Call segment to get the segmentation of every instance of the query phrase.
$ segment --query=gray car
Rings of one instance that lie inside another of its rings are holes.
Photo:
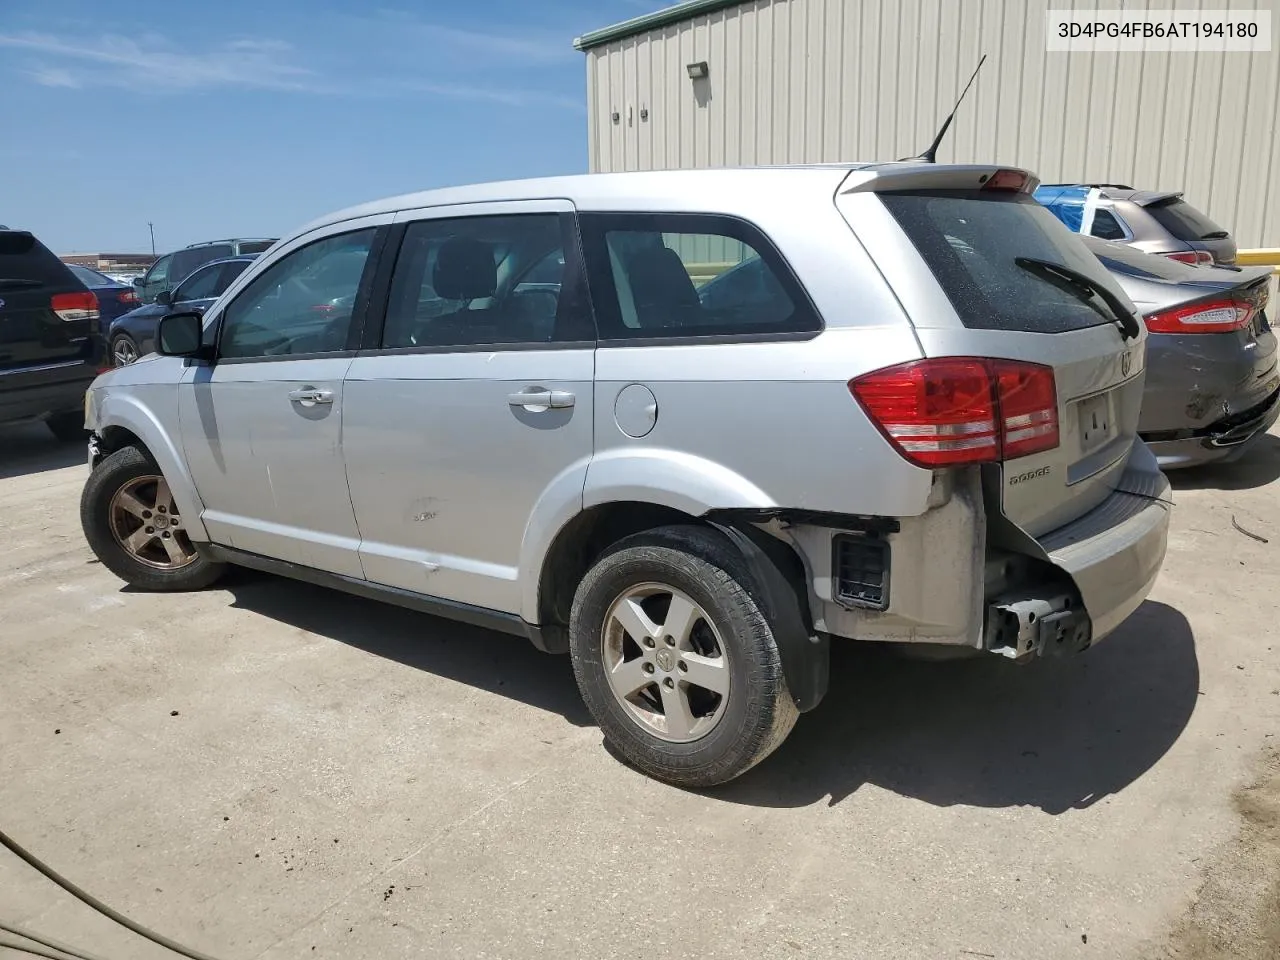
[[[1111,184],[1057,184],[1038,187],[1034,196],[1077,230],[1092,237],[1125,243],[1139,250],[1191,265],[1206,264],[1233,265],[1237,257],[1237,245],[1228,232],[1183,198],[1179,191],[1139,190],[1127,185]]]
[[[1270,267],[1238,268],[1193,267],[1144,254],[1124,245],[1087,238],[1086,243],[1143,313],[1150,335],[1147,342],[1147,379],[1139,430],[1165,470],[1239,458],[1254,438],[1267,431],[1280,415],[1280,372],[1277,368],[1277,343],[1267,318]]]
[[[228,564],[246,565],[527,637],[540,649],[569,655],[583,698],[615,750],[651,776],[686,787],[733,779],[769,754],[827,691],[830,643],[853,638],[1020,661],[1082,651],[1114,631],[1145,598],[1164,560],[1168,523],[1167,482],[1138,433],[1147,335],[1121,290],[1079,239],[1030,198],[1031,175],[996,167],[893,164],[594,175],[452,188],[370,203],[317,220],[260,257],[207,312],[166,315],[158,332],[159,354],[104,374],[88,393],[91,472],[80,503],[85,536],[102,563],[133,586],[158,591],[212,585]],[[735,283],[712,278],[749,263]]]

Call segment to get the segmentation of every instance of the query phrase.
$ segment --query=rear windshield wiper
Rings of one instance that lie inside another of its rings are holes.
[[[1136,339],[1140,334],[1140,327],[1136,318],[1119,299],[1101,284],[1084,274],[1064,265],[1036,258],[1019,256],[1014,258],[1015,264],[1044,279],[1063,290],[1074,294],[1092,306],[1095,297],[1100,298],[1113,313],[1113,321],[1119,325],[1123,339]]]
[[[0,289],[9,289],[33,287],[39,287],[44,285],[42,281],[22,278],[0,278]]]

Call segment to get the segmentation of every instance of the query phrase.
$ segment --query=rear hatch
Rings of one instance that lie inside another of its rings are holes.
[[[96,327],[98,320],[97,300],[60,260],[31,234],[24,231],[0,231],[0,374],[13,375],[64,365],[95,362],[98,357]]]
[[[1185,244],[1193,250],[1203,250],[1212,255],[1214,262],[1227,265],[1234,264],[1237,258],[1237,245],[1228,232],[1192,205],[1185,201],[1180,193],[1148,194],[1139,192],[1133,196],[1133,200],[1175,239]]]
[[[1056,397],[1045,401],[1046,411],[1056,406],[1058,442],[1052,447],[997,463],[1003,514],[1034,537],[1056,529],[1097,507],[1115,488],[1136,438],[1142,401],[1145,333],[1132,322],[1132,305],[1099,262],[1065,226],[1026,192],[1035,179],[1016,171],[956,167],[922,171],[918,186],[909,169],[894,170],[882,183],[870,178],[836,200],[908,311],[926,357],[977,357],[1019,361],[1051,368]],[[877,219],[868,192],[890,216]],[[1121,319],[1128,322],[1130,339],[1122,333]]]

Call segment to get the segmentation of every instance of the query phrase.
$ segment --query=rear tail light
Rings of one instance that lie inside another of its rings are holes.
[[[1205,265],[1213,263],[1213,256],[1206,251],[1183,251],[1181,252],[1169,253],[1163,254],[1166,258],[1191,265]]]
[[[54,294],[51,298],[51,308],[63,321],[96,320],[99,316],[99,307],[96,295],[88,291],[83,292]]]
[[[1145,321],[1149,331],[1155,333],[1189,334],[1229,332],[1242,329],[1249,324],[1256,310],[1251,304],[1230,300],[1182,307],[1146,315]]]
[[[952,357],[915,361],[875,371],[850,381],[849,390],[896,449],[909,461],[928,468],[1008,460],[1058,447],[1059,439],[1056,387],[1052,368],[1038,364],[985,358]]]
[[[118,295],[118,302],[122,304],[133,305],[138,305],[140,300],[136,292],[131,289],[122,290]]]

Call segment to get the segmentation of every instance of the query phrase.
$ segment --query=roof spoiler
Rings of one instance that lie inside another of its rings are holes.
[[[838,193],[949,190],[1009,190],[1031,194],[1039,184],[1039,180],[1033,173],[1019,168],[998,166],[987,164],[938,164],[925,161],[910,164],[901,161],[853,169],[838,188]]]

